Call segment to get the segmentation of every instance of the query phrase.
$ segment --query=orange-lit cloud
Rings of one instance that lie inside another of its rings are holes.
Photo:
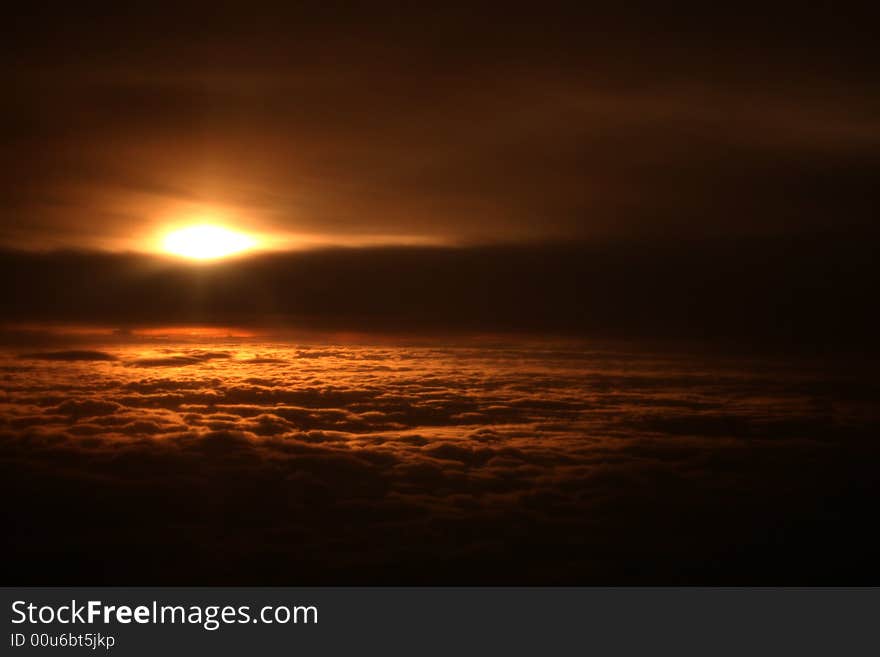
[[[502,582],[668,582],[669,566],[709,559],[716,571],[676,571],[676,581],[748,581],[789,576],[797,564],[771,551],[761,552],[770,569],[741,572],[723,558],[733,544],[757,542],[785,516],[790,531],[811,531],[801,517],[830,492],[867,482],[853,455],[871,464],[877,442],[859,440],[877,430],[877,418],[855,386],[829,390],[824,368],[790,370],[784,361],[759,373],[739,359],[703,359],[575,345],[503,343],[494,347],[291,345],[221,339],[202,344],[112,344],[87,351],[2,352],[0,367],[7,377],[0,400],[0,452],[5,484],[13,484],[22,503],[7,507],[9,581],[74,578],[79,571],[63,570],[77,556],[99,550],[103,576],[114,582],[144,572],[140,556],[148,556],[162,582],[353,582]],[[840,547],[858,559],[857,546],[814,535],[827,557]],[[835,572],[835,559],[811,563],[811,573]],[[836,404],[834,418],[828,415],[820,399]],[[64,531],[74,521],[90,531]],[[28,565],[39,559],[39,573]]]

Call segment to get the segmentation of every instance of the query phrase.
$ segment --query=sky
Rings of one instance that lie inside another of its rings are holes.
[[[645,241],[873,231],[880,97],[871,24],[857,7],[744,4],[724,8],[682,4],[614,9],[543,3],[539,6],[489,5],[339,7],[322,3],[246,5],[177,3],[172,10],[145,4],[108,9],[87,3],[68,8],[17,10],[5,23],[3,135],[0,244],[12,249],[45,250],[69,248],[151,252],[166,228],[206,219],[265,234],[276,249],[389,245],[450,246],[547,242],[637,240]]]

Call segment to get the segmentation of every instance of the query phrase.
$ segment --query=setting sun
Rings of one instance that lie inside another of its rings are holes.
[[[182,257],[199,260],[207,260],[216,259],[236,254],[254,248],[257,244],[257,240],[248,235],[215,225],[197,225],[180,229],[166,235],[162,243],[162,247],[165,252]]]

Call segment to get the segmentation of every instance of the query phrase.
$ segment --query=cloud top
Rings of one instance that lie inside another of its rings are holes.
[[[55,357],[25,363],[12,351],[3,356],[0,437],[2,480],[16,503],[5,505],[7,581],[182,583],[457,583],[716,583],[838,580],[857,564],[864,567],[872,544],[854,522],[871,498],[878,417],[870,393],[877,384],[783,363],[754,363],[582,345],[503,344],[491,347],[296,345],[243,342],[207,346],[138,344],[107,347],[97,361]],[[824,526],[862,536],[846,545],[847,561],[831,535]],[[822,550],[826,559],[805,575],[805,561]],[[781,518],[788,528],[784,537],[771,538]]]

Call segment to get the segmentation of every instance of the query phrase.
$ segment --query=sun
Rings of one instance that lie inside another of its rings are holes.
[[[207,224],[189,226],[176,230],[167,234],[162,241],[162,248],[167,253],[195,260],[213,260],[241,253],[257,246],[257,239],[246,234],[215,225]]]

